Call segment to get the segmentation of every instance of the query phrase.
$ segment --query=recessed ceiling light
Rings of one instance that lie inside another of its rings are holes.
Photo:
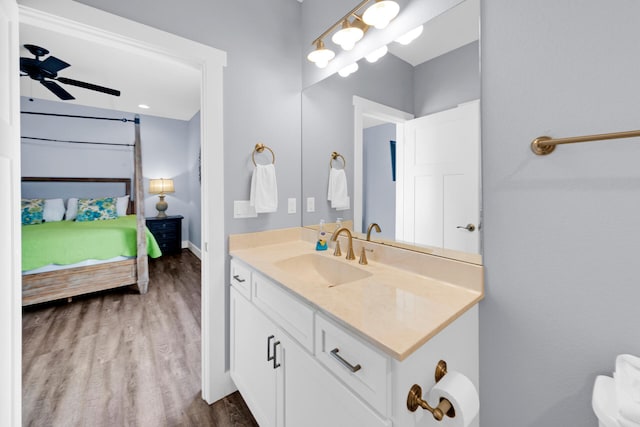
[[[151,107],[145,104],[139,104],[138,107],[142,109],[148,109]]]

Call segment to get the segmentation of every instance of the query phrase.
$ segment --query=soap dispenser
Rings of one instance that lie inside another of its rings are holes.
[[[328,246],[327,241],[327,237],[325,229],[324,231],[325,222],[324,220],[320,220],[319,229],[318,227],[316,246],[315,250],[320,251],[327,250]]]

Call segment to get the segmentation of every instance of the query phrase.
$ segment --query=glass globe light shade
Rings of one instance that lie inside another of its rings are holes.
[[[382,29],[386,27],[392,19],[396,17],[399,12],[399,5],[395,1],[389,0],[377,0],[375,4],[371,5],[363,14],[362,18],[367,25],[373,26],[378,29]]]
[[[368,62],[373,63],[375,62],[384,56],[388,51],[388,46],[384,45],[365,56],[365,58]]]
[[[407,45],[409,44],[416,39],[422,34],[424,28],[422,24],[421,26],[417,27],[396,39],[395,41],[403,45]]]
[[[337,32],[332,36],[332,41],[337,44],[341,46],[343,50],[347,51],[353,49],[355,43],[362,39],[364,33],[362,29],[355,27],[349,26],[348,22],[345,21],[346,25],[343,24],[343,28]]]
[[[327,66],[329,61],[335,57],[335,53],[329,49],[325,48],[323,41],[319,40],[316,44],[316,49],[308,54],[307,59],[310,61],[315,63],[319,68],[323,68]]]
[[[356,62],[345,67],[338,71],[338,74],[343,77],[346,77],[355,72],[359,69],[357,62]]]

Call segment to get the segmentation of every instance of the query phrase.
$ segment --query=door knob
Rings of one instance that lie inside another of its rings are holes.
[[[457,226],[456,228],[462,229],[466,229],[467,231],[471,232],[475,231],[476,228],[474,224],[468,224],[465,226]]]

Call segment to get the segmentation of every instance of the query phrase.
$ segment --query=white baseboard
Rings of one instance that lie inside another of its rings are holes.
[[[191,242],[189,241],[185,241],[187,242],[183,242],[183,248],[188,248],[194,255],[200,259],[201,259],[201,250]]]

